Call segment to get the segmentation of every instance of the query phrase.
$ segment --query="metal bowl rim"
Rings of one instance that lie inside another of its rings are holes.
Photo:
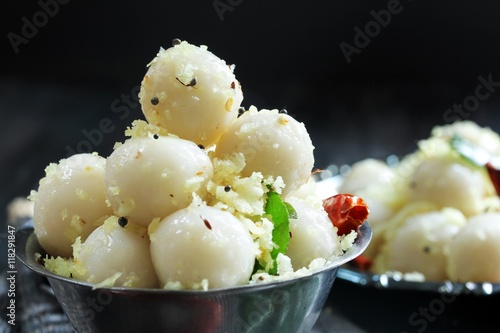
[[[278,281],[265,282],[225,288],[217,288],[206,290],[171,290],[156,288],[139,288],[123,287],[101,288],[94,289],[105,290],[115,293],[134,293],[157,294],[185,295],[194,296],[208,295],[224,293],[235,293],[271,289],[277,286],[283,286],[307,279],[313,276],[326,273],[340,267],[350,261],[359,256],[366,248],[371,240],[372,234],[372,229],[368,222],[364,222],[358,229],[358,236],[353,245],[342,256],[322,267],[315,270],[310,274],[289,279]],[[17,230],[16,235],[16,240],[22,250],[16,253],[17,258],[27,267],[38,274],[43,276],[50,280],[54,280],[71,285],[93,289],[94,285],[90,283],[75,280],[58,275],[45,269],[43,265],[36,261],[34,256],[36,252],[32,253],[27,253],[27,246],[29,241],[36,241],[35,245],[41,249],[42,255],[45,254],[38,241],[34,232],[32,221],[28,221],[24,226]],[[34,237],[34,240],[29,239]]]

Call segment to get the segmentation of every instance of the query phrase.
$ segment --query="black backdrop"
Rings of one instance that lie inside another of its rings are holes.
[[[140,83],[148,62],[154,57],[160,46],[168,47],[174,37],[184,39],[194,44],[207,44],[210,50],[228,62],[236,64],[236,73],[245,93],[244,106],[255,105],[261,108],[284,108],[307,126],[314,142],[317,167],[324,168],[331,164],[348,164],[366,157],[384,158],[392,153],[401,156],[415,149],[415,141],[426,137],[433,126],[450,122],[445,111],[468,100],[470,112],[452,115],[467,118],[500,131],[498,106],[500,91],[494,84],[488,97],[474,104],[475,89],[482,82],[478,77],[500,83],[499,50],[500,41],[499,4],[491,1],[432,1],[428,0],[374,1],[275,1],[259,2],[247,0],[193,1],[153,1],[11,0],[2,0],[0,6],[2,33],[2,59],[0,69],[0,107],[2,126],[0,133],[0,204],[4,207],[14,196],[26,196],[36,186],[46,164],[67,156],[69,151],[81,151],[88,146],[104,155],[109,154],[114,143],[123,139],[123,129],[134,119],[143,117],[139,108],[129,96]],[[113,129],[105,132],[99,129],[101,119],[110,119]],[[348,61],[340,45],[350,52]]]

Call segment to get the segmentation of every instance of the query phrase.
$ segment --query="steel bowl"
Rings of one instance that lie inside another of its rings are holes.
[[[21,228],[16,233],[17,252],[18,259],[31,270],[40,275],[46,277],[57,299],[72,325],[77,332],[189,332],[205,333],[226,332],[310,332],[319,316],[328,297],[340,266],[354,259],[365,250],[371,239],[372,231],[367,221],[358,230],[358,236],[354,244],[340,259],[309,275],[284,281],[204,291],[177,291],[158,289],[145,289],[120,287],[93,289],[93,285],[56,275],[48,271],[36,258],[35,253],[45,254],[36,237],[32,225]]]

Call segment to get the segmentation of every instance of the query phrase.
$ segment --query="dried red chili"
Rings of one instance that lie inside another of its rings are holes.
[[[491,163],[487,163],[486,166],[489,176],[498,195],[500,196],[500,170],[495,168]]]
[[[350,233],[352,230],[356,230],[367,218],[369,214],[369,209],[363,199],[357,196],[349,194],[338,194],[323,200],[323,206],[334,226],[338,228],[338,235],[342,235]]]
[[[354,259],[353,258],[352,264],[357,268],[362,271],[368,271],[371,267],[373,263],[373,262],[370,258],[366,257],[362,254]]]

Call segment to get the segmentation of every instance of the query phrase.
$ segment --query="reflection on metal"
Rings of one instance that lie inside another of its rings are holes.
[[[447,281],[438,282],[436,281],[414,281],[400,278],[405,275],[391,273],[379,275],[360,271],[355,268],[345,265],[338,270],[338,278],[367,288],[380,288],[398,290],[412,290],[459,295],[485,295],[500,294],[500,284],[485,282],[470,282],[462,283]]]

